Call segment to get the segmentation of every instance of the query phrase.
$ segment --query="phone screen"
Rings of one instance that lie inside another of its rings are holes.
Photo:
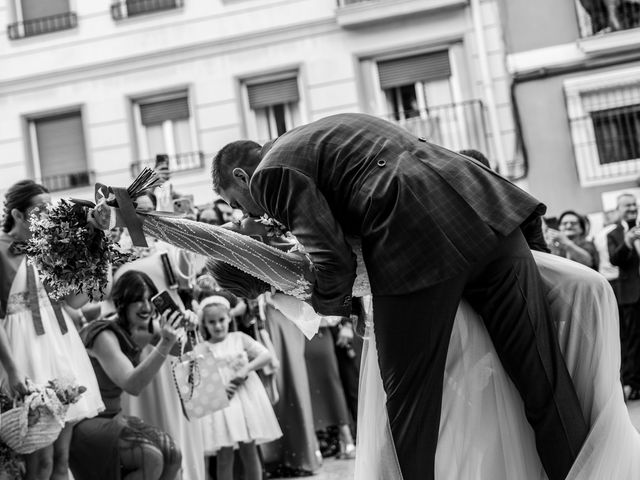
[[[179,311],[180,309],[172,298],[168,291],[164,290],[151,298],[151,300],[154,305],[159,313],[162,314],[167,310],[174,311]]]

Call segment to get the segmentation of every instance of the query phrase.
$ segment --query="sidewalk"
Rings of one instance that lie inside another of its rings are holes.
[[[337,460],[333,458],[328,458],[324,460],[323,465],[317,474],[311,477],[304,477],[312,480],[353,480],[355,462],[352,460]],[[631,419],[635,427],[640,431],[640,400],[627,403]]]

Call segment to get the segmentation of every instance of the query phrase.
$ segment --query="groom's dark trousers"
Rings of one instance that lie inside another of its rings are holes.
[[[404,480],[425,480],[434,478],[434,464],[440,421],[445,363],[454,318],[461,297],[465,298],[482,317],[501,361],[524,401],[526,416],[535,433],[537,449],[545,470],[550,480],[560,480],[566,477],[588,433],[588,429],[570,377],[561,354],[538,269],[522,234],[518,230],[507,237],[502,237],[499,246],[490,257],[472,266],[470,270],[457,277],[409,294],[390,296],[374,296],[374,322],[381,374],[387,397],[387,407],[392,434]]]

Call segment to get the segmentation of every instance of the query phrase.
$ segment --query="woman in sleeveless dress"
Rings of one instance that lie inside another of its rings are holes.
[[[21,246],[30,237],[29,216],[51,201],[48,192],[43,186],[29,180],[15,183],[6,193],[4,222],[0,239],[0,358],[4,371],[0,371],[5,382],[16,393],[25,393],[25,377],[38,385],[44,385],[50,380],[57,379],[83,386],[87,389],[75,404],[70,405],[66,415],[66,425],[53,445],[34,452],[26,457],[26,479],[67,479],[69,447],[73,424],[85,418],[93,417],[104,409],[96,379],[88,357],[74,324],[61,303],[51,300],[33,267],[27,261]],[[78,308],[89,300],[84,296],[68,296],[64,301],[71,307]]]

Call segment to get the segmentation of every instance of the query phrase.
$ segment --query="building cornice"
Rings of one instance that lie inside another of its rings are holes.
[[[248,34],[244,33],[206,41],[146,52],[138,55],[121,56],[121,58],[95,62],[58,70],[51,70],[33,75],[22,76],[0,81],[0,95],[66,84],[100,77],[117,75],[141,69],[148,69],[168,65],[172,65],[231,52],[251,49],[329,33],[340,33],[341,29],[337,26],[334,16],[277,28],[269,28]]]

